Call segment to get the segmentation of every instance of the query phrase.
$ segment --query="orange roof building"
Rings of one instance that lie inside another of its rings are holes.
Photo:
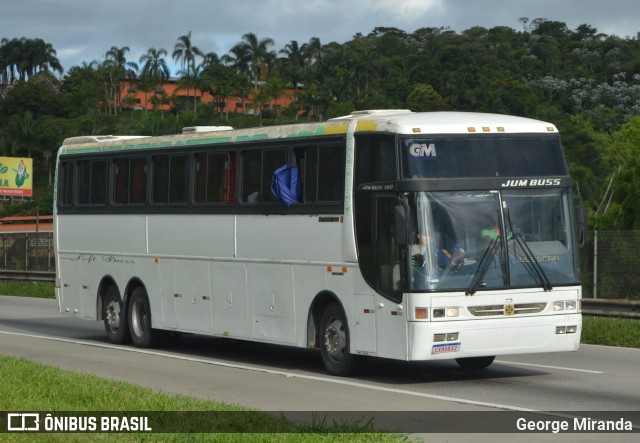
[[[215,99],[210,93],[188,87],[179,83],[180,78],[170,78],[150,91],[142,91],[134,84],[125,80],[121,82],[120,95],[121,102],[123,107],[137,111],[152,110],[169,111],[176,108],[183,109],[191,109],[193,104],[194,95],[198,104],[208,104],[213,103]],[[254,107],[253,90],[249,90],[244,100],[240,97],[233,97],[224,107],[222,112],[228,112],[243,113],[243,102],[244,104],[244,113],[257,113]],[[262,111],[276,110],[279,114],[282,109],[289,106],[295,99],[295,91],[292,87],[284,90],[282,97],[275,100],[262,104]]]

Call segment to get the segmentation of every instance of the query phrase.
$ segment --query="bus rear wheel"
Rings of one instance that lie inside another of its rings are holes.
[[[130,339],[128,324],[126,313],[126,307],[121,298],[117,287],[113,285],[108,289],[104,298],[102,309],[102,316],[104,323],[107,339],[114,344],[122,344],[127,343]]]
[[[128,321],[131,338],[135,346],[141,348],[145,348],[154,346],[159,332],[155,331],[151,328],[151,310],[147,294],[144,288],[138,287],[133,292],[130,299],[128,314],[129,312]]]
[[[343,376],[350,375],[357,371],[362,357],[349,353],[350,342],[349,331],[346,319],[342,309],[337,303],[332,303],[327,306],[322,315],[320,323],[320,351],[324,365],[328,372],[333,375]]]
[[[455,360],[461,368],[467,370],[477,370],[486,368],[492,364],[496,356],[489,356],[485,357],[478,357],[460,358]]]

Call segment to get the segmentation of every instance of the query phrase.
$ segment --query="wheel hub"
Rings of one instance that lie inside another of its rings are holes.
[[[120,304],[115,300],[111,300],[108,304],[106,308],[106,317],[107,323],[109,327],[112,332],[116,332],[119,330],[121,314]]]
[[[346,336],[342,322],[337,319],[333,319],[326,329],[324,336],[325,340],[325,345],[328,353],[334,360],[340,360],[344,357],[346,348]]]

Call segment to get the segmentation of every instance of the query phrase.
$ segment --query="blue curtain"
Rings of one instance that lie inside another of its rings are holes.
[[[288,167],[286,164],[275,171],[272,178],[271,191],[275,198],[283,202],[288,206],[290,206],[295,203],[302,203],[302,184],[299,180],[299,171],[297,166]]]

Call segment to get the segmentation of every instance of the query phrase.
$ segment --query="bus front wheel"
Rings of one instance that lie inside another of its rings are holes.
[[[109,341],[114,344],[123,344],[128,342],[130,338],[125,306],[121,299],[118,289],[115,285],[111,285],[107,291],[103,302],[102,311],[102,316],[104,323],[106,334]]]
[[[354,374],[362,357],[349,353],[350,342],[348,325],[342,309],[337,303],[332,303],[327,306],[322,315],[320,323],[320,351],[324,365],[328,372],[334,375],[343,376]]]
[[[128,321],[131,338],[135,346],[142,348],[150,347],[154,345],[156,336],[159,331],[154,331],[151,327],[151,312],[148,297],[144,288],[138,287],[132,293],[128,309],[129,315]]]
[[[486,357],[476,357],[460,358],[455,360],[461,368],[467,370],[475,370],[482,369],[486,368],[492,364],[496,356],[488,356]]]

